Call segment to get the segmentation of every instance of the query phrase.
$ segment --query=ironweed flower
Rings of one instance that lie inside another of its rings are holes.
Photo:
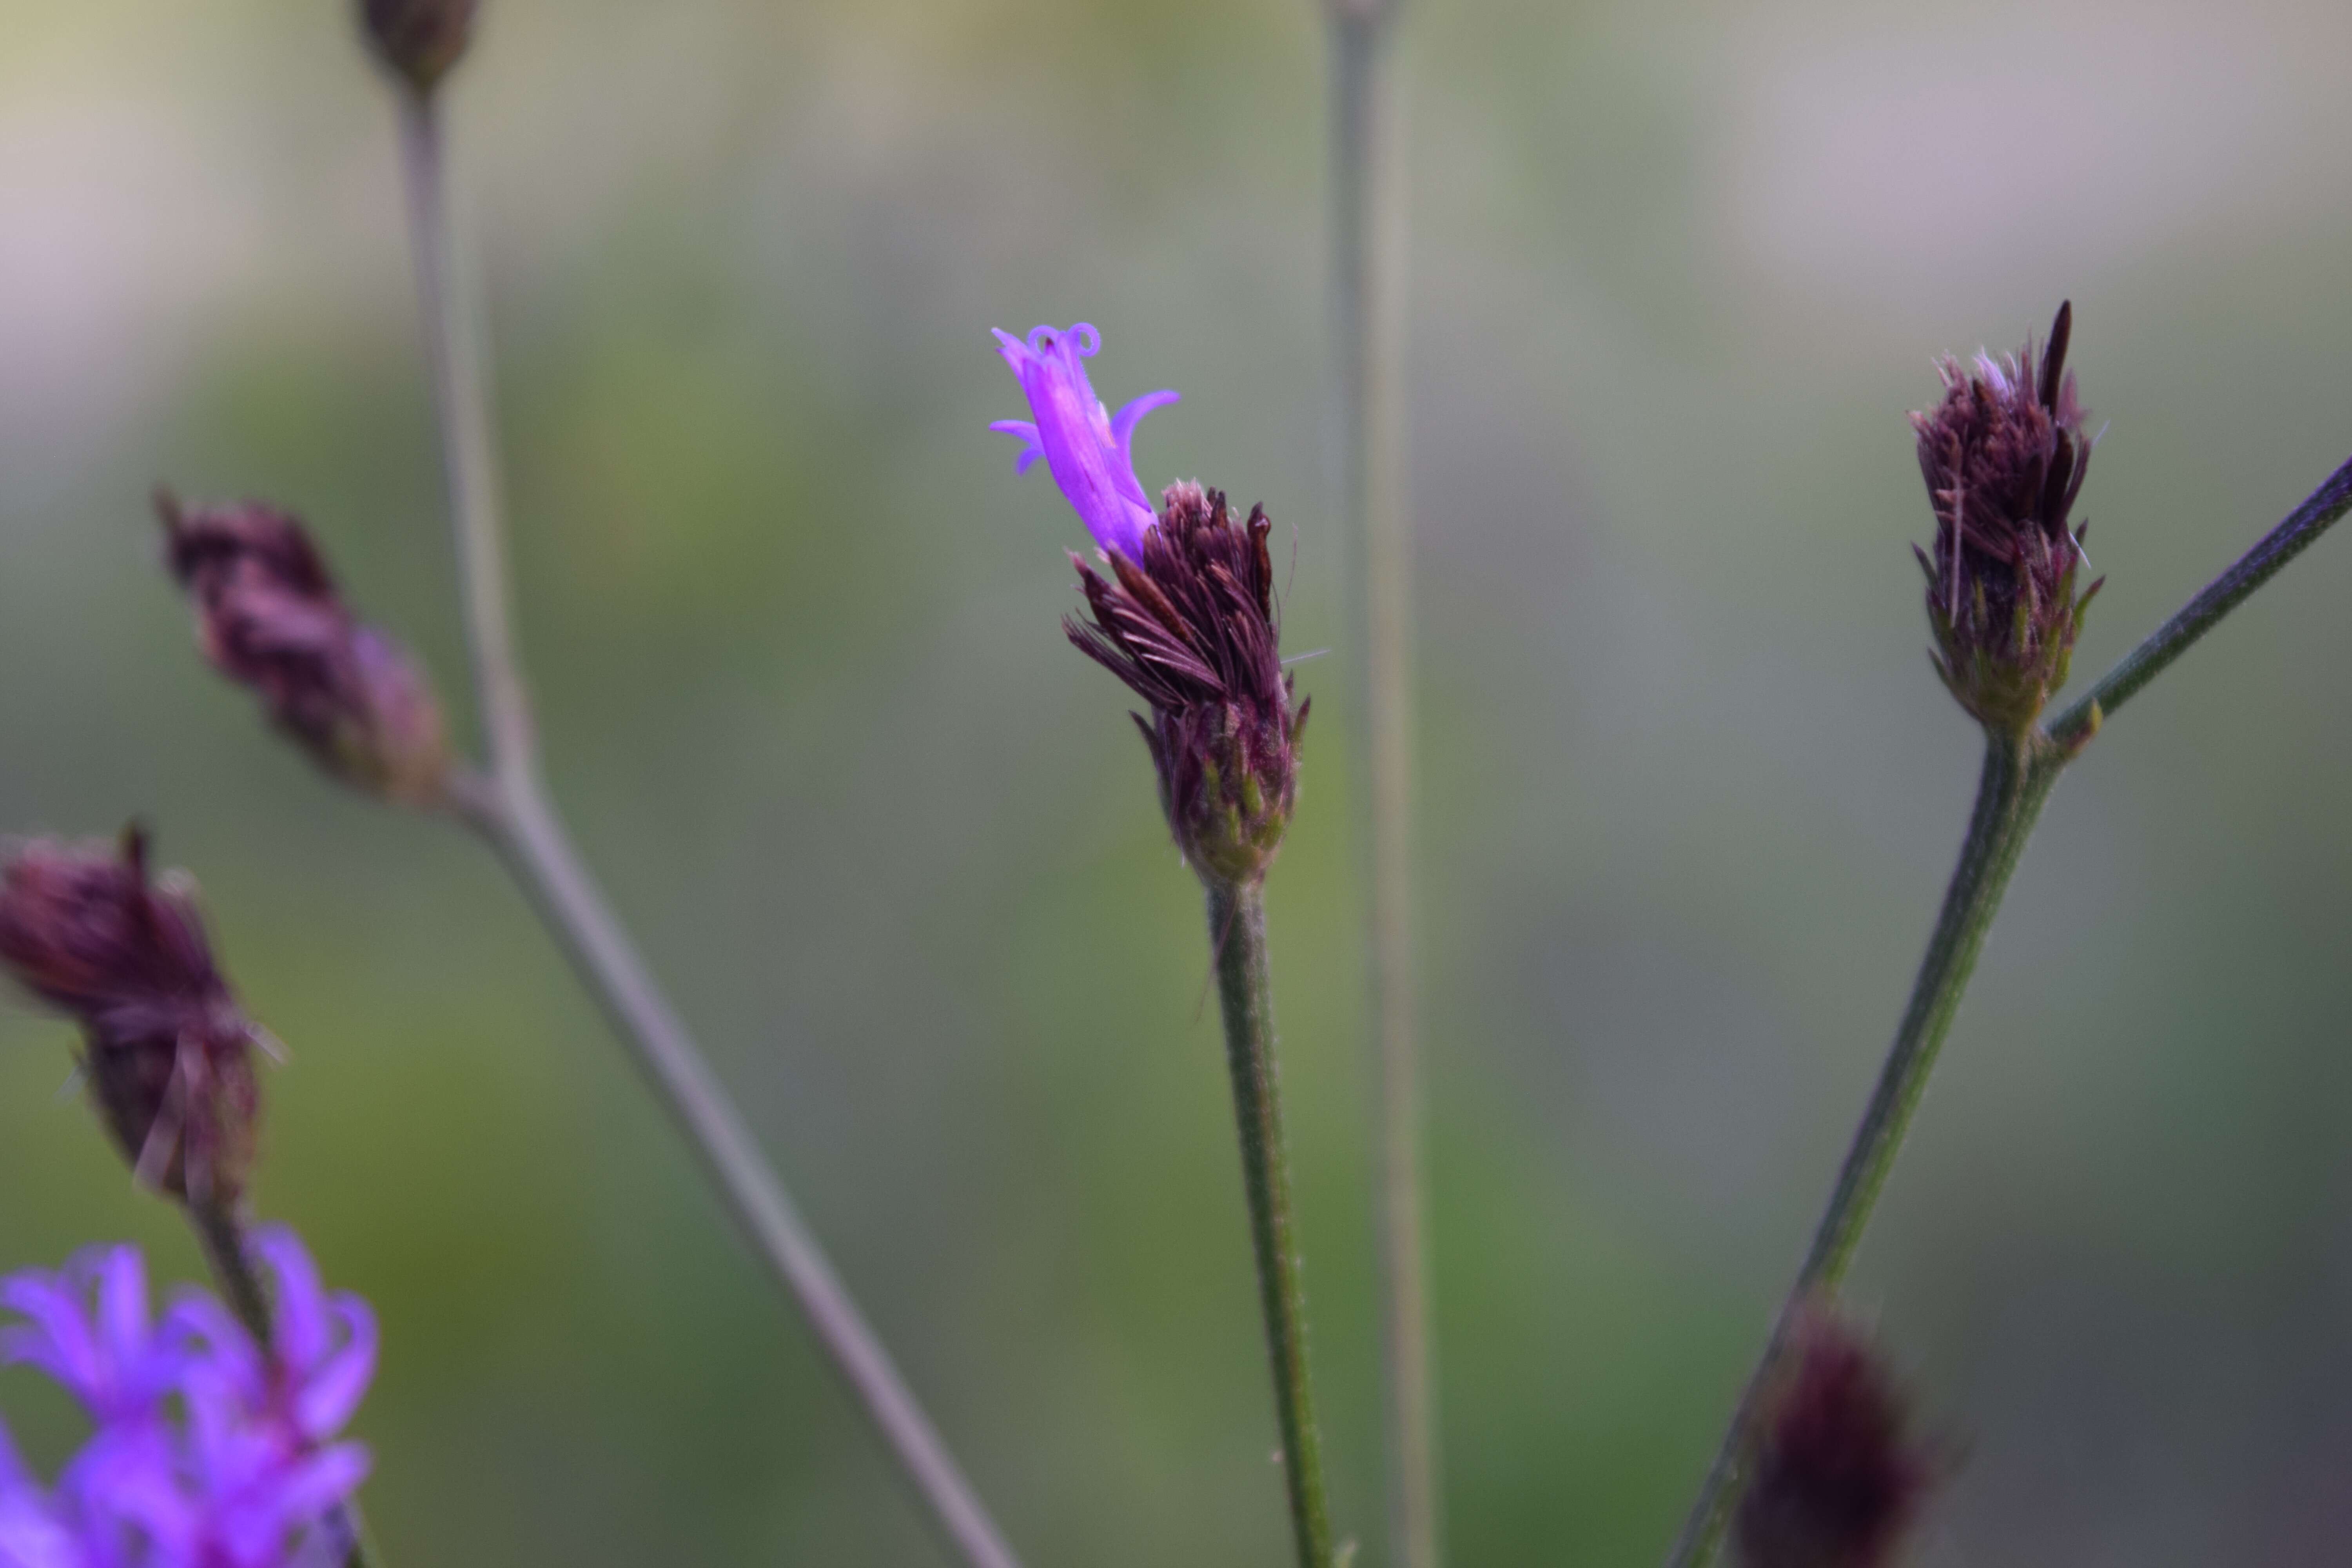
[[[1978,355],[1971,371],[1948,357],[1938,365],[1947,394],[1936,410],[1912,414],[1919,462],[1937,521],[1933,553],[1916,549],[1928,579],[1927,604],[1937,643],[1935,667],[1956,700],[1989,729],[2022,734],[2063,680],[2084,612],[2101,583],[2075,595],[2084,530],[2069,531],[2068,515],[2082,486],[2091,448],[2073,374],[2064,368],[2071,322],[2071,302],[2061,305],[2038,363],[2031,340],[2013,356]]]
[[[254,1154],[260,1100],[252,1052],[257,1035],[214,964],[192,881],[180,872],[151,880],[144,832],[127,829],[118,852],[105,846],[34,841],[16,848],[0,875],[0,958],[27,990],[80,1023],[86,1046],[80,1063],[103,1119],[140,1179],[172,1194],[226,1202],[241,1191]]]
[[[1096,397],[1080,362],[1099,350],[1099,333],[1082,321],[1066,331],[1040,325],[1024,341],[999,330],[1000,353],[1020,378],[1035,420],[996,422],[990,427],[1025,443],[1015,471],[1024,472],[1041,457],[1100,549],[1108,580],[1073,553],[1092,620],[1065,619],[1070,641],[1125,681],[1150,707],[1150,718],[1133,714],[1154,760],[1163,809],[1179,848],[1204,881],[1239,886],[1260,879],[1275,857],[1296,801],[1297,745],[1308,704],[1292,706],[1293,682],[1282,668],[1267,537],[1270,527],[1260,506],[1236,524],[1223,493],[1187,481],[1167,488],[1155,515],[1136,477],[1129,449],[1134,425],[1151,409],[1179,400],[1172,390],[1147,394],[1111,416]]]
[[[1143,553],[1143,534],[1154,521],[1154,511],[1135,473],[1129,448],[1135,426],[1152,409],[1179,401],[1180,395],[1169,389],[1145,394],[1112,416],[1095,395],[1080,360],[1099,351],[1100,334],[1090,323],[1079,322],[1066,330],[1042,325],[1034,329],[1025,342],[997,329],[1001,354],[1018,376],[1034,416],[1034,421],[997,421],[989,428],[1021,438],[1025,448],[1016,461],[1016,472],[1024,473],[1042,457],[1054,479],[1098,544],[1106,551],[1139,563]]]
[[[1142,537],[1139,558],[1108,552],[1114,580],[1107,580],[1074,555],[1092,621],[1066,618],[1065,632],[1078,647],[1115,674],[1150,706],[1150,719],[1132,714],[1152,754],[1167,822],[1188,861],[1205,881],[1241,885],[1261,879],[1278,849],[1296,802],[1297,747],[1309,703],[1292,704],[1293,682],[1280,660],[1266,520],[1260,506],[1243,523],[1232,521],[1223,493],[1187,482],[1168,487],[1158,520]]]
[[[430,92],[464,54],[469,43],[478,0],[360,0],[361,23],[373,48],[383,61],[420,93]]]
[[[1817,1308],[1800,1324],[1780,1389],[1763,1415],[1749,1484],[1737,1516],[1736,1535],[1747,1568],[1887,1568],[1936,1477],[1929,1457],[1906,1435],[1905,1413],[1886,1375],[1855,1329]]]
[[[198,646],[217,669],[259,694],[277,725],[330,773],[361,789],[410,804],[429,805],[439,798],[448,762],[439,711],[429,682],[401,646],[380,631],[356,621],[341,602],[324,562],[299,519],[261,503],[249,502],[184,509],[168,493],[157,497],[170,572],[196,604]]]
[[[369,1467],[363,1447],[332,1440],[356,1407],[373,1374],[376,1343],[373,1314],[357,1296],[326,1294],[308,1257],[290,1232],[274,1226],[257,1233],[252,1245],[278,1281],[272,1342],[265,1351],[209,1295],[185,1291],[158,1329],[151,1329],[142,1261],[131,1246],[88,1249],[56,1275],[30,1269],[0,1283],[0,1303],[24,1313],[28,1321],[0,1331],[0,1358],[33,1363],[57,1377],[90,1414],[94,1434],[47,1492],[22,1464],[0,1425],[0,1568],[324,1568],[340,1558],[326,1516],[354,1491]]]

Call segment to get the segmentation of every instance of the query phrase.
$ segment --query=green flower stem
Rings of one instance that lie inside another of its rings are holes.
[[[1696,1568],[1711,1558],[1727,1525],[1764,1395],[1773,1381],[1790,1333],[1807,1301],[1834,1290],[1842,1280],[1915,1110],[2020,854],[2065,759],[2039,733],[2020,738],[1989,732],[1976,805],[1943,906],[1886,1062],[1794,1284],[1669,1562],[1676,1568]]]
[[[1332,1545],[1307,1350],[1305,1301],[1293,1229],[1291,1190],[1281,1121],[1262,883],[1209,884],[1207,889],[1208,921],[1226,1037],[1248,1208],[1272,1368],[1284,1473],[1300,1568],[1333,1568]]]
[[[266,1352],[272,1341],[272,1310],[246,1245],[246,1228],[233,1204],[189,1200],[183,1207],[222,1297],[236,1318]],[[343,1568],[367,1568],[382,1562],[382,1553],[370,1537],[356,1500],[348,1499],[337,1508],[334,1524],[343,1542]]]
[[[1399,0],[1327,0],[1330,68],[1330,302],[1341,517],[1357,539],[1349,594],[1359,658],[1361,731],[1355,767],[1363,801],[1360,858],[1366,875],[1370,1025],[1373,1039],[1384,1407],[1392,1560],[1402,1568],[1439,1568],[1442,1517],[1428,1300],[1422,1167],[1423,1121],[1412,936],[1410,589],[1411,542],[1404,491],[1401,362],[1405,331],[1403,175],[1395,48]]]
[[[487,359],[457,282],[456,258],[447,215],[440,121],[435,99],[402,94],[402,139],[422,310],[439,421],[479,717],[490,763],[486,776],[453,770],[445,804],[499,852],[722,1194],[740,1229],[796,1301],[817,1342],[878,1432],[950,1547],[971,1568],[1018,1568],[1015,1556],[824,1252],[703,1054],[622,927],[574,847],[545,785],[511,624]]]
[[[1841,1282],[1906,1131],[2010,875],[2058,773],[2097,733],[2101,723],[2352,508],[2352,461],[2347,461],[2269,533],[2055,720],[2021,739],[1990,736],[1976,809],[1937,926],[1890,1055],[1796,1281],[1670,1558],[1671,1568],[1698,1568],[1711,1558],[1724,1532],[1765,1389],[1770,1384],[1796,1316],[1810,1299],[1833,1291]]]
[[[2076,749],[2095,732],[2103,718],[2118,709],[2229,613],[2307,547],[2352,506],[2352,460],[2345,462],[2275,528],[2108,673],[2095,688],[2048,726],[2048,733],[2062,748]]]

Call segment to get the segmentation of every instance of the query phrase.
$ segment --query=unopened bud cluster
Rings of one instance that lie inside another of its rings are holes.
[[[1260,879],[1274,858],[1296,803],[1297,743],[1309,705],[1293,701],[1293,684],[1280,659],[1266,519],[1261,507],[1236,523],[1222,492],[1182,482],[1166,489],[1158,520],[1142,532],[1139,561],[1108,550],[1111,580],[1076,562],[1091,618],[1064,623],[1071,641],[1125,681],[1150,708],[1150,717],[1135,716],[1153,758],[1169,826],[1188,861],[1205,881],[1238,885]]]
[[[1780,1380],[1764,1412],[1734,1531],[1744,1568],[1890,1568],[1936,1478],[1935,1462],[1909,1435],[1905,1411],[1887,1375],[1861,1333],[1824,1308],[1815,1308],[1799,1323]]]
[[[2019,353],[2000,358],[1979,354],[1971,369],[1948,358],[1940,367],[1947,395],[1935,410],[1913,415],[1919,462],[1938,524],[1932,552],[1918,552],[1928,580],[1927,604],[1937,644],[1935,666],[1956,700],[1990,730],[2020,735],[2035,721],[2051,694],[2063,683],[2082,616],[2099,583],[2076,595],[2084,532],[2069,529],[2068,515],[2082,486],[2090,449],[2074,377],[2065,368],[2072,306],[2062,305],[2038,363],[2030,340]]]
[[[255,1151],[260,1094],[253,1058],[256,1032],[215,966],[192,883],[181,873],[151,879],[144,835],[133,827],[119,847],[35,841],[16,848],[0,874],[0,958],[26,989],[79,1022],[84,1034],[83,1072],[102,1119],[142,1182],[172,1194],[207,1202],[232,1201],[243,1188]]]
[[[159,499],[169,569],[195,603],[199,647],[217,669],[259,694],[275,722],[330,773],[364,791],[411,804],[430,805],[440,797],[448,764],[441,717],[430,684],[406,651],[390,637],[356,620],[341,602],[323,560],[299,520],[257,501],[185,509],[165,495]]]
[[[379,57],[419,93],[429,92],[457,62],[469,44],[478,0],[361,0],[361,18],[369,42]]]

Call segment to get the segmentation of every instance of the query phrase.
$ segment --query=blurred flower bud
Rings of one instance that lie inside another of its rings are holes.
[[[1260,879],[1276,855],[1296,802],[1297,746],[1308,704],[1291,705],[1292,684],[1280,661],[1267,540],[1270,525],[1258,507],[1239,525],[1229,517],[1224,494],[1186,482],[1168,488],[1158,521],[1140,534],[1139,560],[1115,550],[1105,552],[1116,581],[1108,581],[1075,556],[1092,624],[1067,618],[1064,628],[1075,644],[1125,681],[1151,709],[1150,720],[1136,715],[1156,766],[1163,808],[1179,847],[1203,880],[1237,885]]]
[[[1928,577],[1927,606],[1937,643],[1936,668],[1957,700],[1990,729],[2017,735],[2034,723],[2051,693],[2063,683],[2083,614],[2100,583],[2075,595],[2083,531],[2069,531],[2068,514],[2083,483],[2090,448],[2072,374],[2063,368],[2071,324],[2071,303],[2061,305],[2038,364],[2030,338],[2021,353],[1998,359],[1979,353],[1971,371],[1948,358],[1939,367],[1947,392],[1937,409],[1913,415],[1918,458],[1937,521],[1933,554],[1916,551]]]
[[[80,1023],[87,1047],[81,1066],[101,1115],[141,1180],[167,1193],[209,1202],[232,1201],[242,1190],[255,1151],[260,1094],[252,1058],[256,1033],[214,965],[192,883],[178,872],[150,881],[144,834],[135,826],[126,830],[118,853],[103,844],[71,846],[39,840],[16,847],[0,874],[0,958],[27,990]]]
[[[478,0],[360,0],[362,26],[374,53],[420,93],[429,93],[463,55],[469,44]]]
[[[167,494],[157,504],[166,532],[167,565],[195,603],[199,647],[216,668],[260,695],[276,723],[331,773],[362,790],[411,804],[430,805],[440,797],[448,762],[438,706],[427,679],[399,643],[354,619],[340,600],[326,567],[299,520],[256,501],[184,510]]]
[[[1904,1411],[1885,1373],[1857,1331],[1823,1310],[1813,1310],[1799,1323],[1780,1383],[1763,1413],[1748,1489],[1737,1514],[1736,1537],[1745,1568],[1889,1568],[1936,1476],[1931,1458],[1907,1436]]]

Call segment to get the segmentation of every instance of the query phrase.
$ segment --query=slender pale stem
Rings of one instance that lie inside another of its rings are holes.
[[[1392,1560],[1402,1568],[1436,1568],[1441,1559],[1441,1509],[1427,1286],[1421,1147],[1423,1129],[1412,912],[1411,538],[1404,495],[1401,369],[1404,331],[1403,174],[1393,47],[1397,8],[1392,0],[1329,0],[1331,172],[1330,302],[1340,510],[1356,541],[1350,590],[1362,723],[1356,770],[1364,807],[1360,859],[1368,883],[1370,1018],[1373,1038],[1386,1447]]]
[[[572,845],[541,781],[535,736],[512,635],[487,363],[456,275],[437,109],[433,99],[404,95],[403,136],[420,295],[438,414],[481,725],[491,766],[486,778],[462,773],[450,783],[448,805],[499,850],[720,1191],[740,1229],[797,1302],[814,1335],[924,1503],[947,1543],[972,1568],[1017,1568],[1017,1560],[824,1253],[713,1071],[610,909]]]
[[[1842,1280],[1918,1101],[2012,870],[2064,760],[2041,736],[2013,737],[1989,733],[1975,808],[1944,902],[1887,1059],[1790,1294],[1669,1562],[1676,1568],[1695,1568],[1711,1556],[1721,1537],[1754,1434],[1760,1398],[1771,1383],[1795,1320],[1808,1301],[1834,1289]]]
[[[246,1244],[246,1226],[232,1204],[210,1200],[201,1202],[190,1200],[184,1209],[220,1293],[235,1316],[265,1353],[272,1342],[272,1310]],[[330,1522],[341,1539],[344,1568],[367,1568],[383,1555],[371,1539],[356,1500],[348,1499],[337,1505]]]
[[[1300,1568],[1333,1568],[1332,1544],[1307,1356],[1305,1301],[1293,1229],[1292,1201],[1279,1100],[1262,884],[1212,884],[1207,888],[1207,910],[1234,1092],[1245,1190],[1272,1370],[1284,1475]]]

